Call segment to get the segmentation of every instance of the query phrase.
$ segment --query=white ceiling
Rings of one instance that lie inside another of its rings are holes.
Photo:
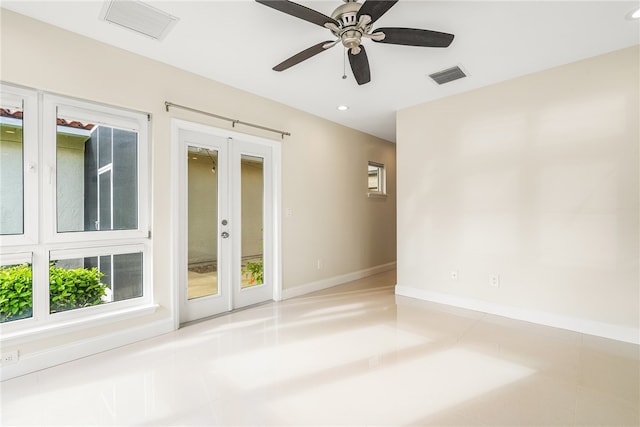
[[[339,45],[283,72],[272,71],[272,67],[296,53],[319,42],[333,39],[329,30],[284,14],[250,0],[216,1],[162,0],[145,2],[181,19],[161,43],[99,19],[105,1],[1,1],[2,7],[268,98],[391,141],[395,141],[395,112],[400,109],[640,43],[640,20],[630,20],[627,15],[640,5],[638,1],[470,1],[400,0],[390,11],[377,21],[374,27],[405,27],[429,29],[456,34],[452,45],[446,49],[401,46],[364,41],[370,62],[372,82],[359,87],[348,68],[348,79],[342,79],[344,49]],[[469,74],[468,78],[437,86],[426,75],[458,64]],[[341,4],[341,0],[305,1],[299,3],[328,15]],[[342,103],[351,108],[343,113],[335,108]]]

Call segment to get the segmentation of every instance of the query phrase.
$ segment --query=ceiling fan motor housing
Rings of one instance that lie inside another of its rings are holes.
[[[359,54],[362,35],[370,32],[372,26],[369,22],[365,26],[360,26],[358,21],[357,14],[362,5],[355,0],[345,0],[344,4],[335,9],[331,16],[335,20],[340,24],[339,31],[331,30],[334,35],[340,38],[344,47],[351,49],[353,54]]]
[[[357,25],[357,13],[362,5],[354,1],[346,3],[336,8],[330,17],[341,23],[342,28],[344,28]]]

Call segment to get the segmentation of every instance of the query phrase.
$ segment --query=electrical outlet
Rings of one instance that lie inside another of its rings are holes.
[[[497,288],[500,287],[500,276],[497,274],[492,274],[490,280],[490,285]]]
[[[18,360],[18,353],[17,349],[12,351],[4,352],[0,354],[0,360],[2,365],[6,365],[16,363]]]
[[[452,280],[457,281],[458,279],[458,272],[456,271],[451,271],[450,276]]]

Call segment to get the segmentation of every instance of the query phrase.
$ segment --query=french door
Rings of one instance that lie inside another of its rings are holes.
[[[178,184],[178,275],[181,323],[199,319],[257,303],[274,299],[274,290],[279,290],[276,270],[277,248],[276,181],[275,156],[279,157],[279,149],[271,142],[203,126],[183,124],[177,127],[177,140],[179,149]]]

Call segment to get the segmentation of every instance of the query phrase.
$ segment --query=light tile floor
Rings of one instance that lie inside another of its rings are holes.
[[[638,346],[397,296],[392,293],[396,272],[388,272],[288,301],[267,304],[194,324],[172,333],[1,383],[2,425],[145,425],[149,426],[182,425],[489,425],[563,425],[640,425],[640,350]]]

